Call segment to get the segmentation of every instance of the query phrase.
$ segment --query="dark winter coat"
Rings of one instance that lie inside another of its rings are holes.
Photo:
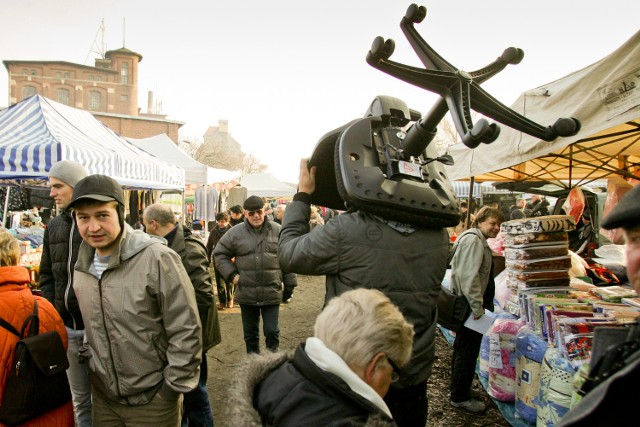
[[[276,426],[280,427],[295,426],[365,426],[370,427],[395,426],[395,423],[373,404],[351,390],[345,382],[335,375],[328,373],[317,367],[304,351],[304,347],[300,346],[295,352],[291,350],[287,352],[248,357],[238,371],[239,373],[231,389],[229,405],[234,422],[245,427],[260,426]]]
[[[206,249],[202,241],[198,238],[194,236],[189,228],[180,224],[170,247],[180,256],[183,265],[194,287],[199,314],[202,326],[203,336],[203,351],[206,351],[221,342],[221,335],[217,308],[214,302],[213,288]]]
[[[280,230],[280,225],[266,219],[260,229],[253,228],[247,220],[242,224],[238,224],[225,233],[214,249],[214,256],[216,268],[230,284],[236,275],[240,275],[239,281],[236,286],[234,301],[240,304],[257,306],[281,304],[283,296],[283,280],[285,289],[292,292],[297,283],[295,274],[284,274],[280,268],[278,261],[278,237]]]
[[[65,211],[50,221],[45,229],[43,241],[43,248],[39,270],[40,275],[39,284],[43,296],[54,305],[67,327],[78,330],[83,330],[84,326],[79,307],[73,287],[73,271],[82,239],[69,211]]]
[[[226,228],[221,228],[216,225],[214,229],[210,233],[206,244],[206,248],[208,259],[212,260],[213,250],[219,241],[222,237],[231,227],[229,224]]]
[[[345,213],[337,216],[309,234],[310,204],[294,200],[286,209],[278,250],[280,265],[284,271],[308,275],[326,275],[326,302],[335,296],[356,288],[367,288],[380,290],[399,308],[408,322],[413,324],[415,332],[412,355],[409,363],[401,369],[400,382],[403,386],[415,385],[429,378],[435,357],[436,308],[441,283],[446,270],[449,241],[447,233],[444,229],[432,229],[416,228],[403,234],[376,217],[364,212]]]

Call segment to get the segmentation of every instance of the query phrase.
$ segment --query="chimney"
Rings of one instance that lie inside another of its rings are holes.
[[[228,133],[228,120],[219,120],[218,131],[221,133]]]
[[[148,91],[148,107],[147,112],[148,114],[152,114],[155,113],[153,106],[153,91]]]

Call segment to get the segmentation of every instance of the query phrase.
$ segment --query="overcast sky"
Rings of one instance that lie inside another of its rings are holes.
[[[396,51],[390,59],[415,66],[422,66],[398,26],[410,2],[394,0],[297,0],[247,1],[191,0],[172,1],[150,0],[0,0],[0,60],[45,60],[66,61],[93,66],[96,53],[90,53],[94,45],[101,46],[100,22],[105,19],[104,42],[107,50],[125,47],[144,55],[139,68],[139,106],[146,112],[148,91],[154,91],[168,117],[185,123],[180,137],[201,138],[208,126],[217,125],[219,119],[229,120],[229,131],[245,150],[269,165],[269,171],[282,180],[297,183],[298,159],[309,156],[320,136],[363,114],[376,95],[392,95],[405,101],[412,108],[426,113],[436,99],[433,94],[400,81],[369,66],[364,59],[376,35],[396,40]],[[427,6],[427,18],[415,27],[431,46],[449,62],[463,70],[476,70],[492,61],[511,45],[525,50],[524,60],[483,84],[484,89],[509,106],[521,92],[548,83],[595,62],[614,50],[639,29],[638,0],[539,0],[528,2],[517,0],[436,0],[419,4]],[[8,106],[8,75],[4,66],[0,74],[0,106]]]

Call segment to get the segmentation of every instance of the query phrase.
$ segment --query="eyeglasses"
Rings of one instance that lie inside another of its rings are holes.
[[[392,368],[391,381],[396,383],[399,379],[400,375],[400,368],[393,361],[389,356],[385,354],[386,357],[389,364],[390,364]]]
[[[247,211],[247,215],[252,217],[253,216],[257,215],[260,216],[263,214],[263,210],[259,209],[261,210],[251,211]]]

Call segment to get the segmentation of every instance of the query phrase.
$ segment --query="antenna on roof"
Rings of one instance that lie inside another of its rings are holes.
[[[125,40],[126,28],[125,17],[123,17],[123,47],[125,47]]]
[[[93,42],[85,59],[84,64],[86,65],[87,61],[92,53],[97,53],[103,59],[105,58],[105,54],[106,48],[104,38],[105,32],[106,30],[104,22],[104,18],[102,18],[101,22]],[[99,36],[101,37],[100,45],[96,44]]]

